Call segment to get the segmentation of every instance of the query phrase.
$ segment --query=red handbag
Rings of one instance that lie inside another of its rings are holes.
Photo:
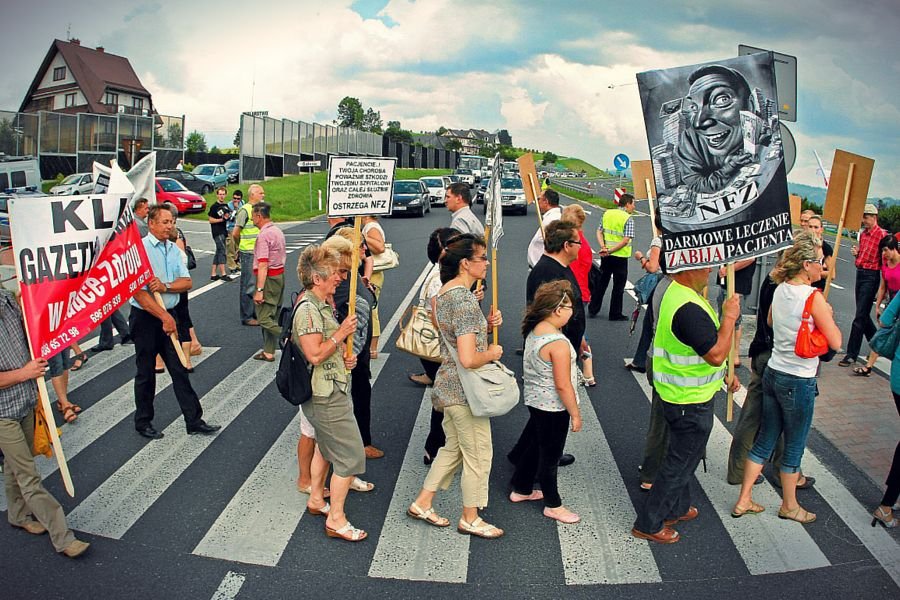
[[[820,292],[817,288],[809,296],[805,303],[800,325],[795,345],[795,354],[801,358],[816,358],[827,353],[830,349],[825,335],[818,329],[810,330],[810,311],[815,295]]]

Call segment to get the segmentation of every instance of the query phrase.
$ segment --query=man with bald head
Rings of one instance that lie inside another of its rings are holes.
[[[248,189],[248,201],[240,208],[235,218],[235,224],[232,235],[235,242],[238,246],[241,271],[239,291],[240,303],[240,316],[242,324],[248,326],[255,326],[259,324],[255,316],[254,296],[256,292],[256,283],[253,271],[253,256],[259,229],[253,222],[251,215],[253,207],[264,199],[265,195],[263,187],[258,184],[251,184]]]

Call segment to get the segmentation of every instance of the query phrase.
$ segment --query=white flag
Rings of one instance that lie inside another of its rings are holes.
[[[486,224],[489,224],[491,228],[491,238],[488,242],[495,250],[498,246],[499,240],[503,235],[502,218],[501,185],[500,186],[501,173],[501,162],[498,153],[495,157],[493,163],[492,174],[486,194]]]
[[[152,152],[135,164],[127,174],[123,173],[116,163],[115,168],[111,168],[96,162],[93,163],[94,194],[133,192],[133,198],[147,198],[151,206],[156,203],[155,187],[156,153]],[[125,177],[130,185],[125,185]]]

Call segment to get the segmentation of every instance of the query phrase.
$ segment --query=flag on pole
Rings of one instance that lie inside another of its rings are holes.
[[[114,169],[96,162],[93,163],[93,173],[95,185],[93,194],[106,194],[109,188],[121,190],[127,187],[122,181],[127,178],[130,188],[134,188],[133,199],[146,198],[152,206],[156,203],[155,183],[156,161],[156,153],[155,151],[140,159],[126,174],[118,168]]]
[[[498,152],[493,161],[492,175],[486,194],[486,225],[490,226],[491,230],[491,240],[485,240],[493,248],[497,248],[500,237],[504,235],[502,224],[501,180],[501,163]]]

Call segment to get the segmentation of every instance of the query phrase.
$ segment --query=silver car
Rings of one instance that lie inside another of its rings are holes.
[[[52,187],[49,191],[50,195],[75,195],[90,194],[94,187],[92,173],[75,173],[65,178],[58,184]]]
[[[423,177],[419,179],[427,188],[430,196],[430,205],[444,205],[446,189],[444,178],[436,176],[432,177]]]

